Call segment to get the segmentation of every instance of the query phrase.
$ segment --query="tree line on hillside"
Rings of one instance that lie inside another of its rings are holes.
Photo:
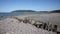
[[[52,13],[60,13],[60,10],[54,10],[52,11],[50,12]]]
[[[12,13],[15,12],[37,12],[33,10],[14,10],[16,11],[12,11]]]
[[[12,13],[17,12],[33,12],[44,13],[60,13],[60,10],[56,10],[50,11],[40,11],[28,10],[14,10],[16,11],[12,11]]]

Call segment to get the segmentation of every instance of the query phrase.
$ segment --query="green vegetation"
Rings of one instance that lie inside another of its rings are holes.
[[[12,11],[12,13],[17,12],[36,12],[32,10],[14,10],[16,11]]]
[[[60,10],[54,10],[49,13],[60,13]]]
[[[31,12],[42,13],[60,13],[60,10],[55,10],[48,12],[50,11],[40,11],[28,10],[14,10],[16,11],[12,11],[12,13],[19,12]]]

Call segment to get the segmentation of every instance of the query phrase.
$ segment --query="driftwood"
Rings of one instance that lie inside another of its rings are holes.
[[[50,24],[49,21],[47,24],[45,21],[45,23],[41,21],[36,20],[27,18],[23,19],[19,19],[15,17],[15,19],[16,19],[21,22],[26,23],[27,23],[31,24],[38,28],[41,28],[45,30],[56,32],[57,30],[57,25]]]

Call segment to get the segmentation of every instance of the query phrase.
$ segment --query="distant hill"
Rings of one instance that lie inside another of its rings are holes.
[[[12,11],[12,13],[19,12],[31,12],[42,13],[48,13],[48,11],[40,11],[28,10],[14,10],[16,11]]]
[[[44,13],[48,13],[48,11],[39,11],[37,12]]]
[[[33,10],[14,10],[16,11],[12,11],[12,13],[17,12],[37,12]]]
[[[50,11],[40,11],[28,10],[16,10],[12,11],[12,13],[19,12],[31,12],[42,13],[60,13],[60,10],[56,10]]]
[[[49,13],[60,13],[60,10],[54,10]]]

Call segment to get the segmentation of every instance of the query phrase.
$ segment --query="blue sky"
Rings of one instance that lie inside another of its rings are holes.
[[[48,11],[60,9],[60,3],[59,5],[60,1],[60,0],[0,0],[0,12],[10,12],[16,10],[33,10],[40,11],[38,10],[43,11]]]

